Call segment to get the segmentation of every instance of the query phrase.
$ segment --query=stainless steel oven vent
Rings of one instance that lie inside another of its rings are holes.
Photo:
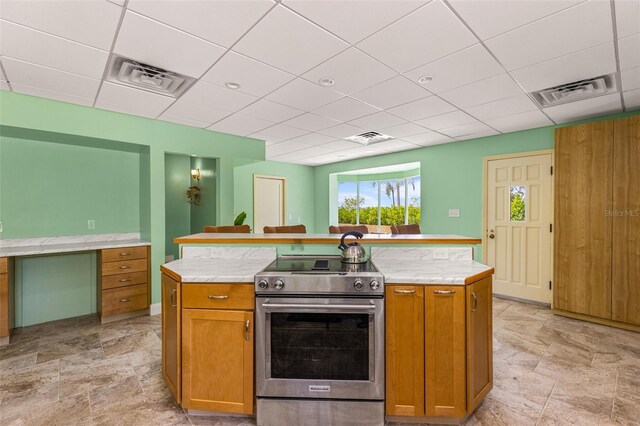
[[[365,145],[369,145],[380,142],[395,139],[391,136],[383,134],[374,131],[370,131],[361,134],[348,137],[345,139]]]
[[[127,58],[114,55],[111,60],[107,80],[128,86],[172,97],[179,97],[196,79],[186,76],[157,67]]]
[[[616,73],[578,81],[549,88],[533,92],[531,94],[537,103],[543,108],[582,100],[617,92],[619,86],[617,82]]]

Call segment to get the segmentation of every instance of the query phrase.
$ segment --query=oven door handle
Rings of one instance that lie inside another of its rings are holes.
[[[262,303],[262,307],[269,308],[300,308],[323,309],[327,309],[331,310],[338,309],[365,310],[372,310],[377,308],[374,304],[368,305],[354,305],[342,304],[338,305],[318,304],[281,304],[265,302],[266,303]]]

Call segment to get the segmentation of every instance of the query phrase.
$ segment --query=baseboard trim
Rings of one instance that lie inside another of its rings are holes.
[[[537,301],[529,300],[527,299],[510,296],[495,293],[492,295],[496,297],[496,298],[513,301],[530,304],[547,308],[551,308],[551,304]]]
[[[161,303],[150,304],[150,310],[149,315],[152,316],[161,314],[162,309],[161,304]]]
[[[553,309],[552,312],[556,315],[562,316],[594,323],[602,325],[636,332],[640,332],[640,325],[636,325],[619,322],[607,319],[599,318],[583,314],[575,313],[562,310],[558,309]]]

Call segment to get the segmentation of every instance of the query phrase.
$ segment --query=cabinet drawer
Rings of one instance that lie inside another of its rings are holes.
[[[139,284],[147,284],[147,272],[145,271],[143,272],[135,272],[123,274],[113,275],[109,275],[102,278],[102,289],[104,290],[114,288],[129,286]]]
[[[147,288],[147,283],[138,285],[120,288],[104,290],[102,292],[102,316],[109,316],[115,314],[140,310],[144,309],[148,307]]]
[[[102,250],[102,262],[110,262],[126,260],[141,259],[147,259],[147,246],[138,246],[136,247],[128,247],[109,249]]]
[[[0,258],[0,274],[9,272],[8,271],[8,258],[4,257]]]
[[[102,263],[102,275],[113,275],[127,273],[140,272],[147,271],[147,259],[140,259],[138,260],[129,260],[125,261],[113,262]]]
[[[254,284],[183,284],[182,291],[182,304],[183,308],[223,309],[235,309],[254,310]]]

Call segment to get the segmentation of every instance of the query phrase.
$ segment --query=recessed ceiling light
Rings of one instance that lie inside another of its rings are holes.
[[[226,82],[225,85],[227,88],[235,90],[235,89],[239,89],[241,87],[239,83],[233,82]]]
[[[419,84],[425,84],[430,83],[433,79],[433,77],[431,76],[422,76],[417,80]]]
[[[335,84],[335,80],[334,79],[329,77],[327,77],[319,79],[319,84],[326,87],[331,86]]]

